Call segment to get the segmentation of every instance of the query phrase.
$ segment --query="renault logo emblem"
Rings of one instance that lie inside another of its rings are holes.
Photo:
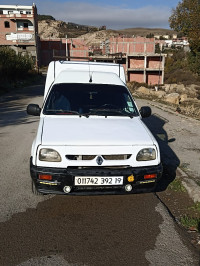
[[[100,156],[98,156],[96,160],[96,161],[98,165],[102,165],[103,161],[103,158]]]

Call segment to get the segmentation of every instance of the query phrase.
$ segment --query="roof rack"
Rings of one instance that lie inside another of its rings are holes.
[[[113,57],[97,57],[93,56],[85,57],[66,56],[58,56],[53,54],[53,59],[61,60],[65,60],[69,61],[75,59],[87,61],[109,61],[122,60],[123,58],[123,54],[121,53],[118,53],[114,54],[108,54]]]

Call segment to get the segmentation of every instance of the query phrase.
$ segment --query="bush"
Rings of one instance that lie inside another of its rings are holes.
[[[55,20],[55,18],[53,16],[49,15],[44,15],[38,14],[38,21],[47,20]]]
[[[198,74],[200,77],[200,52],[199,52],[195,54],[191,52],[188,55],[188,61],[190,69],[192,72]]]
[[[185,86],[193,84],[195,84],[199,85],[198,77],[189,70],[177,69],[172,72],[166,73],[165,76],[165,83],[168,84],[175,84],[173,83],[180,84],[184,84]]]
[[[5,80],[12,79],[10,80],[15,80],[23,77],[31,70],[33,69],[33,62],[31,58],[27,55],[24,56],[20,54],[16,55],[15,51],[8,47],[1,47],[0,50],[0,75],[1,79]]]
[[[186,52],[182,49],[178,49],[180,50],[174,50],[172,54],[167,56],[165,64],[165,83],[181,83],[185,85],[195,84],[199,85],[199,82],[198,69],[200,74],[200,61],[196,60],[196,58],[192,56],[191,52]],[[197,64],[198,62],[199,66],[198,68]]]

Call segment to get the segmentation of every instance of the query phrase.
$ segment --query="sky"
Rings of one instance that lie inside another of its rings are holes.
[[[121,29],[137,27],[158,28],[169,28],[168,20],[173,8],[176,8],[177,4],[182,0],[110,0],[83,0],[85,1],[79,0],[68,1],[60,0],[0,0],[0,5],[32,5],[33,1],[36,5],[38,10],[38,14],[51,15],[57,20],[62,20],[66,22],[71,22],[79,24],[95,26],[100,27],[98,26],[106,25],[108,29]]]

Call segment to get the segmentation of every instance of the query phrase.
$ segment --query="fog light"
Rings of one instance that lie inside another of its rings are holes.
[[[64,186],[63,191],[66,193],[70,193],[72,188],[69,186]]]
[[[125,190],[128,192],[130,192],[132,189],[132,185],[128,184],[125,186]]]

